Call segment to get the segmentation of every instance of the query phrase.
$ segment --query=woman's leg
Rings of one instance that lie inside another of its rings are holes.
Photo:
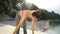
[[[21,18],[19,14],[19,12],[17,12],[15,19],[17,23],[16,26],[19,24],[19,21]],[[17,34],[19,34],[20,29],[20,27],[16,33]]]
[[[24,34],[27,34],[26,25],[26,21],[24,21],[23,26],[23,30]]]
[[[15,21],[16,20],[18,26],[19,22],[19,21],[21,18],[18,12],[16,15]],[[26,21],[24,21],[23,26],[23,30],[24,34],[27,34],[26,27]],[[16,33],[17,34],[19,34],[20,30],[20,27]]]
[[[13,33],[14,34],[16,33],[21,26],[21,24],[22,26],[24,22],[24,18],[21,18],[18,25],[16,27]]]

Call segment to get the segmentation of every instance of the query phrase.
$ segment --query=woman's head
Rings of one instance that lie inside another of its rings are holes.
[[[39,17],[41,13],[41,11],[39,10],[33,10],[32,15],[33,16],[37,18],[39,18]]]

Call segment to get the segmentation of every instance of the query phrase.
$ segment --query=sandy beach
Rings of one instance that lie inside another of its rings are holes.
[[[0,22],[0,34],[12,34],[15,28],[15,26],[8,25],[2,24]],[[46,34],[46,33],[38,31],[34,31],[35,34]],[[27,29],[27,34],[32,34],[31,30],[29,29]],[[23,28],[20,28],[20,34],[23,34]]]

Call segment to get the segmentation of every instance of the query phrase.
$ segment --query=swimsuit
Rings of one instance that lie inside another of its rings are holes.
[[[21,16],[22,16],[27,13],[29,13],[29,10],[21,10],[20,15]],[[26,20],[31,21],[31,19],[30,18],[26,18]]]

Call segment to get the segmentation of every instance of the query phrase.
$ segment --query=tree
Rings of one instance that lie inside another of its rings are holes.
[[[34,10],[39,9],[36,5],[28,3],[26,3],[26,6],[28,10]]]

